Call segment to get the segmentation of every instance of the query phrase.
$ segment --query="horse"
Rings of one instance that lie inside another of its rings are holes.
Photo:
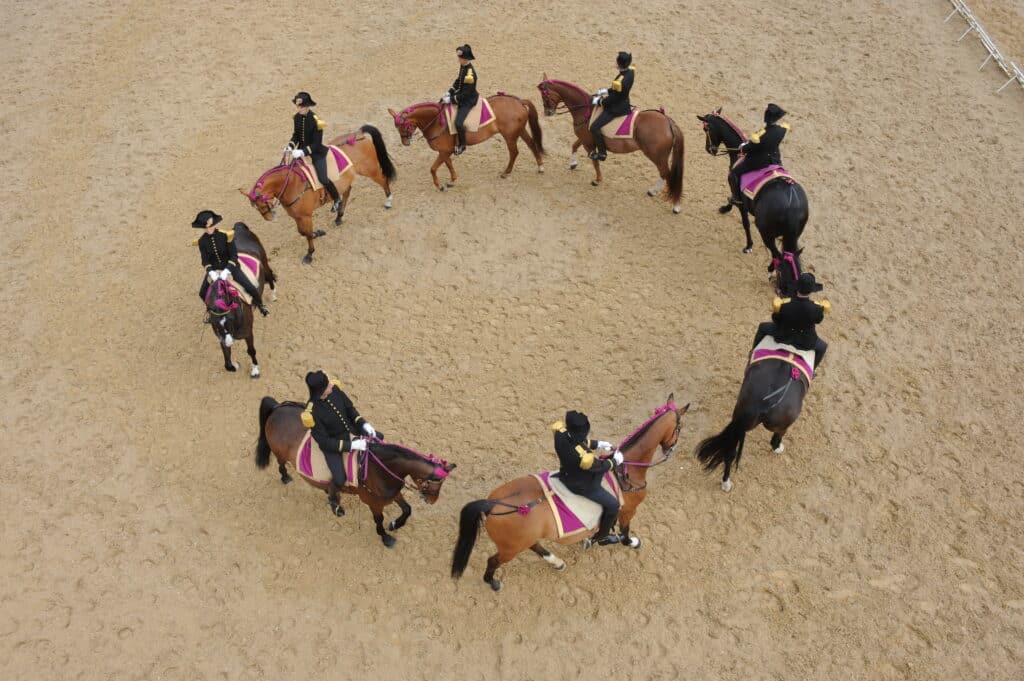
[[[362,502],[370,508],[376,527],[376,531],[385,547],[392,548],[398,540],[387,532],[396,531],[405,525],[413,511],[401,493],[407,489],[419,493],[426,503],[432,505],[438,500],[443,482],[456,465],[431,456],[418,453],[408,448],[374,439],[370,441],[361,469],[365,471],[365,477],[356,488],[346,486],[342,492],[357,495]],[[293,481],[287,470],[286,463],[296,464],[299,446],[307,430],[300,420],[305,404],[288,401],[280,403],[268,396],[261,400],[259,411],[259,435],[255,451],[255,459],[258,469],[265,469],[269,464],[271,452],[276,456],[282,485]],[[345,515],[337,496],[337,489],[328,483],[321,483],[306,479],[311,486],[325,490],[333,513],[339,517]],[[389,523],[386,531],[383,522],[383,508],[395,502],[401,510],[401,515]]]
[[[572,536],[559,539],[554,515],[539,482],[532,475],[515,479],[493,490],[486,499],[469,502],[461,509],[458,538],[453,554],[451,573],[453,579],[458,579],[463,574],[476,541],[480,525],[483,521],[488,534],[497,547],[497,552],[489,558],[483,579],[495,591],[502,589],[502,582],[494,577],[497,568],[528,548],[558,570],[565,569],[565,562],[544,548],[539,541],[543,538],[565,544],[579,541],[584,537]],[[683,416],[690,406],[676,408],[671,394],[661,408],[636,431],[618,446],[624,457],[624,463],[614,469],[625,498],[617,520],[620,531],[618,535],[619,544],[635,549],[641,547],[641,539],[630,535],[630,523],[639,505],[646,498],[648,486],[646,478],[648,468],[668,461],[678,440]],[[652,462],[653,454],[660,444],[663,455],[659,461]]]
[[[748,365],[729,424],[718,434],[704,439],[695,447],[695,455],[708,472],[720,466],[724,466],[721,489],[727,493],[734,487],[730,475],[733,465],[737,466],[742,455],[746,433],[761,424],[772,433],[771,446],[776,455],[784,452],[783,437],[799,416],[804,398],[809,386],[794,365],[779,359],[765,359]]]
[[[540,173],[544,173],[542,134],[535,105],[528,100],[499,91],[496,95],[486,98],[496,119],[494,124],[479,128],[476,132],[466,130],[466,145],[470,146],[478,144],[499,133],[504,137],[509,155],[508,164],[500,176],[503,180],[510,176],[519,153],[518,140],[522,139],[534,155]],[[455,136],[449,132],[442,115],[442,104],[432,102],[424,102],[407,107],[400,112],[388,109],[404,145],[409,146],[414,136],[419,133],[438,154],[430,169],[431,177],[436,188],[442,192],[453,186],[457,179],[451,158],[455,145]],[[437,169],[443,164],[447,167],[451,180],[445,184],[438,179]]]
[[[280,164],[263,173],[249,192],[239,189],[266,221],[276,219],[276,208],[279,203],[295,221],[298,232],[307,239],[308,251],[301,262],[311,264],[315,249],[313,239],[326,235],[326,231],[313,229],[313,212],[329,201],[330,196],[324,187],[314,192],[302,172],[296,166],[296,162],[286,154]],[[328,144],[341,148],[352,162],[355,175],[369,177],[381,186],[386,196],[384,208],[391,209],[393,201],[391,182],[395,181],[397,174],[379,130],[372,125],[364,125],[359,130],[360,135],[341,136],[331,140]],[[341,225],[354,177],[353,173],[343,173],[335,184],[343,200],[334,222],[335,226]]]
[[[798,241],[808,220],[809,212],[807,196],[801,185],[787,178],[781,178],[770,182],[762,188],[753,202],[744,195],[740,211],[741,218],[746,237],[746,243],[743,252],[748,254],[752,252],[753,245],[748,214],[753,213],[761,239],[772,256],[772,262],[767,271],[774,272],[782,258],[782,252],[795,254],[799,253]],[[740,153],[738,146],[747,139],[738,126],[722,115],[720,107],[706,115],[697,117],[702,123],[706,138],[706,151],[713,156],[718,156],[720,147],[723,143],[730,159],[730,168],[735,165]],[[723,215],[732,210],[732,204],[728,202],[717,210]],[[780,251],[776,242],[782,239],[782,251]]]
[[[230,372],[236,372],[239,366],[231,358],[231,347],[236,339],[244,339],[251,362],[250,376],[254,379],[259,378],[260,374],[254,342],[252,305],[246,302],[224,281],[218,279],[210,284],[206,297],[207,319],[219,341],[224,359],[224,369]],[[270,267],[266,252],[257,236],[243,222],[235,222],[234,227],[234,241],[240,255],[248,255],[260,261],[258,281],[254,283],[262,296],[266,284],[271,288],[271,300],[276,300],[276,276]]]
[[[641,111],[637,115],[632,139],[605,139],[607,150],[614,153],[630,153],[641,150],[658,169],[659,179],[653,187],[647,191],[648,196],[656,196],[665,186],[665,199],[673,204],[673,213],[680,214],[683,185],[683,175],[684,135],[673,119],[659,109]],[[592,112],[591,96],[577,85],[565,81],[549,79],[545,73],[541,82],[537,86],[541,94],[545,115],[552,116],[558,113],[570,113],[576,138],[571,148],[569,169],[574,170],[578,167],[576,152],[582,144],[587,152],[594,148],[594,140],[589,128]],[[602,182],[600,161],[593,160],[596,177],[590,184],[597,186]],[[564,106],[564,111],[558,112],[559,106]]]

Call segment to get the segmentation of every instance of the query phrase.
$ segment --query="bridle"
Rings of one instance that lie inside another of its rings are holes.
[[[710,135],[710,127],[707,119],[713,116],[727,125],[739,135],[742,141],[747,141],[746,135],[733,124],[716,112],[711,112],[704,117],[702,123],[706,138],[706,150],[710,155],[715,156],[719,155],[719,147],[723,145],[725,141],[719,141],[718,145],[713,145]],[[722,148],[727,152],[740,152],[740,147],[732,148],[726,146]]]
[[[662,458],[657,461],[648,462],[632,461],[625,461],[614,469],[623,492],[631,492],[643,490],[648,486],[646,481],[639,485],[634,484],[629,478],[629,467],[649,468],[663,464],[670,460],[678,441],[682,425],[682,417],[674,402],[670,402],[656,410],[652,416],[631,435],[620,444],[619,449],[628,441],[663,415],[671,411],[675,413],[676,423],[672,438],[672,444],[667,447],[662,446],[663,451]]]
[[[241,308],[239,299],[231,295],[231,286],[225,281],[219,279],[211,283],[210,288],[207,293],[207,311],[210,316],[208,320],[216,336],[223,341],[224,337],[229,334],[233,335],[234,323],[232,323],[232,328],[228,329],[228,322],[233,320],[232,313]]]
[[[406,139],[411,143],[417,133],[423,136],[428,143],[442,136],[442,133],[433,137],[427,137],[423,130],[427,130],[437,122],[442,114],[443,108],[439,105],[437,113],[433,119],[421,130],[415,122],[410,120],[407,115],[411,113],[422,105],[415,105],[402,110],[402,111],[394,116],[394,122],[399,131],[401,136]]]
[[[285,164],[282,157],[282,163],[266,172],[258,179],[253,188],[247,195],[254,204],[262,217],[272,216],[275,208],[275,202],[281,203],[284,208],[288,208],[296,203],[310,187],[306,180],[306,187],[293,200],[286,204],[279,197],[285,196],[293,173],[302,177],[300,172],[294,167],[295,161]],[[286,179],[278,195],[267,196],[262,193],[263,184],[268,176],[282,168],[286,169]]]
[[[368,459],[372,459],[377,465],[391,477],[400,482],[404,489],[419,492],[424,499],[439,496],[442,484],[449,474],[445,467],[449,464],[446,461],[429,454],[423,454],[402,446],[390,444],[390,446],[406,453],[411,454],[435,466],[428,476],[419,479],[412,475],[413,483],[406,482],[405,477],[396,473],[383,463],[377,455],[368,447],[366,451]],[[371,441],[378,444],[388,444],[374,437]],[[364,481],[364,487],[376,496],[381,496],[369,490]]]
[[[544,112],[547,116],[568,114],[581,109],[586,109],[584,120],[590,119],[591,105],[586,93],[582,93],[587,97],[584,104],[570,106],[565,102],[564,98],[559,95],[559,101],[552,106],[550,104],[552,97],[552,89],[549,85],[554,81],[548,80],[544,80],[536,86],[540,92],[544,108]],[[559,107],[564,107],[564,110],[560,110]]]

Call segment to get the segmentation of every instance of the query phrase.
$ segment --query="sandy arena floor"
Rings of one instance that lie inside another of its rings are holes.
[[[1024,93],[985,70],[977,40],[955,44],[962,22],[943,23],[947,2],[678,3],[523,3],[470,10],[439,2],[252,4],[43,1],[10,5],[2,28],[5,215],[0,434],[5,464],[0,471],[0,677],[12,679],[865,679],[1019,679],[1024,662],[1024,483],[1021,479],[1022,198]],[[751,337],[771,306],[763,249],[744,257],[738,219],[718,216],[727,162],[706,155],[697,115],[718,107],[751,130],[768,100],[791,112],[784,157],[811,197],[804,263],[824,281],[835,311],[820,329],[832,348],[782,456],[771,455],[766,431],[753,433],[730,495],[699,470],[689,451],[728,421]],[[422,140],[403,148],[385,109],[438,97],[457,72],[453,48],[472,43],[484,93],[502,89],[535,100],[542,72],[597,88],[610,80],[616,50],[631,49],[638,69],[635,104],[665,107],[687,134],[684,211],[644,196],[655,169],[638,154],[610,158],[602,188],[590,187],[591,168],[568,171],[569,121],[543,118],[548,173],[539,176],[525,148],[513,177],[500,181],[504,144],[489,141],[457,159],[460,183],[445,195],[433,190],[426,170],[434,155]],[[561,548],[564,574],[526,553],[504,569],[505,590],[494,595],[479,578],[491,545],[483,538],[461,583],[447,578],[458,510],[508,478],[554,465],[548,424],[575,406],[588,411],[597,436],[618,441],[672,392],[692,405],[674,464],[658,469],[634,525],[642,550]],[[364,413],[391,437],[456,461],[458,468],[433,508],[419,502],[392,552],[380,546],[367,510],[347,499],[348,517],[333,519],[321,494],[252,465],[259,398],[304,399],[303,373],[320,366],[340,376]],[[271,165],[290,134],[291,94],[311,91],[332,135],[370,123],[382,129],[400,173],[392,212],[375,184],[359,179],[342,229],[323,212],[315,266],[300,264],[305,245],[288,219],[266,224],[238,193]],[[206,206],[257,230],[281,279],[281,297],[256,332],[263,379],[226,373],[194,292],[202,276],[189,222]],[[1007,49],[1024,33],[1022,2],[989,0],[975,9],[994,9]]]

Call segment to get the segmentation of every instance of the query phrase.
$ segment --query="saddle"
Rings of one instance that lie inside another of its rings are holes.
[[[336,183],[344,173],[354,172],[354,165],[347,155],[339,147],[329,145],[326,160],[326,167],[328,176],[331,181]],[[314,191],[324,188],[317,177],[316,171],[311,162],[307,163],[305,157],[295,162],[295,168],[299,170]]]
[[[633,107],[630,113],[624,116],[620,116],[613,119],[601,129],[602,134],[605,138],[614,139],[631,139],[633,136],[637,115],[639,111],[636,107]],[[603,112],[603,107],[599,105],[593,111],[590,121],[594,121]]]
[[[316,483],[326,484],[331,482],[332,476],[324,455],[320,448],[312,437],[312,432],[307,430],[298,448],[298,454],[296,460],[296,471],[305,478]],[[345,487],[357,488],[365,476],[368,459],[357,452],[349,452],[341,454],[346,476],[346,482]],[[359,474],[362,467],[362,475]]]
[[[779,179],[783,179],[789,184],[795,183],[795,179],[790,174],[782,165],[769,165],[767,167],[746,173],[740,178],[740,187],[745,196],[752,201],[755,200],[759,192],[772,181]]]
[[[793,379],[802,377],[808,386],[813,378],[815,354],[814,350],[801,350],[787,344],[779,343],[770,335],[762,339],[754,349],[750,362],[751,365],[757,362],[770,359],[777,359],[793,365]]]
[[[557,470],[532,475],[540,484],[546,500],[555,519],[559,539],[583,534],[595,530],[598,526],[602,509],[600,505],[587,498],[569,491],[556,474]],[[624,501],[621,489],[612,471],[607,471],[602,480],[602,487],[613,494],[620,504]]]
[[[464,125],[467,132],[475,132],[483,127],[494,123],[496,119],[491,106],[486,97],[480,96],[477,103],[467,115]],[[455,121],[458,111],[458,106],[453,103],[442,105],[441,114],[443,122],[446,124],[449,134],[456,135]]]

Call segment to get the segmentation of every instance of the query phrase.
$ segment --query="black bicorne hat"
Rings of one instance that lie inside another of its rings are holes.
[[[800,276],[798,282],[798,294],[807,295],[822,290],[823,286],[817,283],[815,276],[811,273],[804,272]]]
[[[461,58],[472,61],[475,57],[469,44],[465,44],[456,48],[456,54]]]
[[[222,221],[222,216],[219,215],[209,210],[202,210],[197,215],[191,226],[194,228],[203,229],[209,226],[210,220],[212,220],[212,225],[216,225]]]
[[[632,61],[632,57],[631,53],[620,51],[617,56],[616,61],[619,66],[624,69],[629,67]]]
[[[581,441],[586,438],[590,431],[590,424],[587,416],[581,412],[575,411],[568,411],[565,416],[565,422],[567,430],[574,440]]]
[[[298,92],[293,98],[294,103],[300,106],[316,106],[316,102],[312,99],[309,93],[305,92]]]
[[[305,379],[310,395],[310,402],[320,398],[324,391],[328,387],[329,381],[328,376],[322,371],[319,370],[307,373]]]
[[[786,111],[774,103],[770,103],[767,107],[764,114],[764,120],[766,124],[771,124],[777,121],[786,115]]]

